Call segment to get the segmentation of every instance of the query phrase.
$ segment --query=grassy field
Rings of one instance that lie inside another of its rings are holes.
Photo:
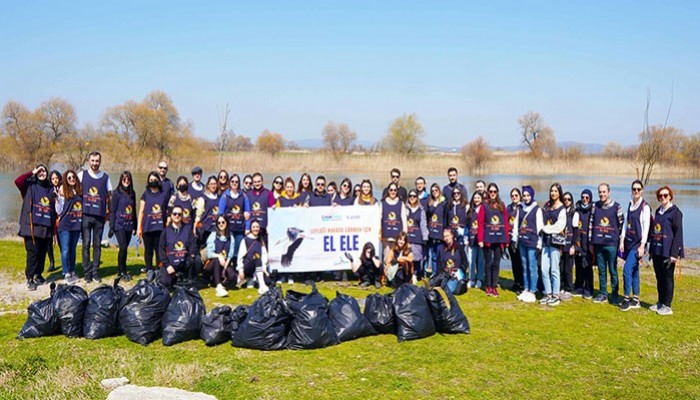
[[[124,375],[137,385],[162,385],[209,393],[221,399],[338,398],[364,399],[447,398],[700,398],[700,280],[696,265],[686,264],[682,281],[677,280],[673,317],[660,317],[646,308],[657,299],[653,273],[648,267],[642,271],[642,297],[644,308],[623,313],[615,307],[577,299],[554,308],[517,302],[513,293],[505,291],[498,300],[474,290],[458,298],[471,324],[472,335],[436,336],[412,342],[398,343],[395,336],[387,335],[365,338],[322,350],[265,352],[234,348],[227,344],[208,349],[200,340],[165,348],[158,341],[145,348],[121,337],[92,341],[59,336],[19,341],[14,338],[25,321],[29,296],[22,290],[24,251],[20,241],[2,241],[0,267],[4,287],[0,289],[0,399],[84,399],[105,398],[107,394],[99,385],[100,380]],[[214,297],[213,288],[201,291],[208,308],[222,304],[250,304],[257,297],[253,290],[230,291],[230,297],[223,300]],[[322,283],[318,289],[331,299],[337,289],[361,299],[375,290],[362,290],[352,284]],[[115,273],[116,250],[103,250],[103,274],[107,278]],[[143,263],[132,253],[129,261],[135,270]],[[500,278],[510,284],[509,272],[503,271]],[[47,290],[44,285],[36,296],[46,296]]]

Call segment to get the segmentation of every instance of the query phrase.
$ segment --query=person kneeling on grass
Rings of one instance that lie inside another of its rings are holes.
[[[210,277],[213,275],[213,279],[216,286],[215,292],[217,297],[225,297],[229,295],[224,285],[226,283],[231,282],[235,283],[237,276],[231,261],[233,257],[235,248],[235,240],[229,232],[227,218],[223,215],[218,215],[216,222],[216,231],[208,237],[206,246],[207,260],[204,266],[204,274]]]
[[[170,289],[180,280],[193,278],[194,263],[194,259],[197,249],[195,238],[191,230],[182,224],[183,210],[179,205],[172,208],[171,217],[171,224],[165,228],[160,237],[158,249],[160,256],[161,263],[159,268],[160,274],[160,283],[164,286]]]
[[[385,254],[385,268],[384,272],[387,280],[393,288],[397,288],[406,283],[411,283],[414,277],[413,255],[410,244],[408,241],[406,231],[401,231],[392,246],[390,251]]]
[[[382,274],[381,261],[376,254],[375,247],[371,242],[366,242],[363,247],[361,254],[358,260],[354,260],[350,253],[346,252],[345,255],[350,261],[352,270],[361,281],[360,286],[364,288],[373,285],[378,289],[381,287],[380,279]]]
[[[258,294],[263,294],[269,290],[265,280],[265,274],[264,267],[268,267],[268,256],[266,247],[260,236],[261,225],[259,220],[255,219],[250,222],[250,230],[241,243],[238,254],[237,267],[239,284],[246,280],[246,287],[251,288],[255,286],[255,281],[257,281],[258,289]]]
[[[463,246],[456,240],[454,231],[448,227],[443,230],[443,243],[438,249],[438,257],[437,264],[438,272],[445,271],[450,277],[445,286],[450,292],[455,292],[459,281],[465,279],[468,268],[468,264],[465,252]]]

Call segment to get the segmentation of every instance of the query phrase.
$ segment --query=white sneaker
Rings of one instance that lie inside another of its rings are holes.
[[[269,291],[269,289],[267,285],[266,286],[264,282],[259,286],[258,290],[258,294],[261,295]]]
[[[471,280],[469,282],[468,280],[467,287],[470,288],[474,288],[475,286],[475,282]]]
[[[217,297],[226,297],[228,296],[228,292],[221,283],[216,286],[215,293]]]
[[[526,296],[528,292],[526,291],[521,292],[517,297],[517,300],[522,301],[523,301],[523,300]]]
[[[475,287],[480,289],[481,287],[482,289],[482,281],[478,280],[476,281],[476,285]]]
[[[534,303],[537,301],[536,296],[534,292],[527,292],[527,295],[524,297],[523,302],[528,303]]]
[[[289,277],[287,281],[287,283],[291,285],[292,284],[294,284],[294,281],[292,277]]]

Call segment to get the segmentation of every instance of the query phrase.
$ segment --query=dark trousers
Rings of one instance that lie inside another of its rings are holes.
[[[82,240],[83,244],[82,251],[82,259],[85,278],[93,275],[97,275],[101,257],[101,242],[104,230],[105,218],[97,216],[89,215],[84,214],[82,222]],[[92,263],[90,257],[90,247],[92,247],[93,252],[92,257]]]
[[[573,273],[574,260],[575,256],[571,256],[568,251],[563,250],[560,260],[561,289],[567,292],[573,292],[574,288]]]
[[[179,280],[189,279],[192,274],[193,264],[192,260],[188,258],[185,262],[181,263],[180,265],[174,266],[175,270],[175,274],[169,274],[165,265],[160,266],[159,270],[160,274],[160,283],[168,289],[172,289],[174,285],[176,285]]]
[[[513,245],[508,247],[508,253],[510,257],[514,279],[514,288],[517,290],[522,290],[524,287],[524,275],[522,259],[519,250],[519,246]]]
[[[121,275],[127,272],[126,262],[128,250],[129,245],[133,231],[127,231],[121,230],[115,232],[119,250],[118,251],[118,270]]]
[[[670,259],[662,256],[653,256],[653,265],[657,283],[658,299],[658,303],[671,307],[674,294],[674,284],[675,262],[671,262]]]
[[[423,267],[423,261],[414,261],[413,264],[414,275],[416,275],[416,279],[420,280],[424,278],[425,274]]]
[[[157,249],[158,245],[160,239],[161,231],[156,231],[152,232],[143,232],[142,239],[144,246],[144,258],[145,266],[146,270],[150,270],[155,269],[153,262],[154,255],[156,260],[156,265],[160,264],[160,261]]]
[[[26,259],[25,276],[28,281],[32,280],[35,275],[41,275],[44,270],[44,266],[48,249],[52,244],[53,237],[49,236],[48,238],[40,238],[36,237],[33,239],[30,237],[24,237],[24,241],[26,253],[27,254]]]
[[[214,283],[217,285],[222,284],[224,280],[226,283],[231,282],[236,283],[237,279],[237,274],[233,266],[233,260],[230,261],[228,266],[225,270],[220,263],[218,258],[213,258],[208,261],[204,267],[204,274],[209,275],[209,276],[213,275]]]
[[[54,236],[52,236],[51,245],[48,247],[47,252],[48,259],[51,266],[55,266],[55,262],[54,249],[53,242]],[[60,241],[59,243],[59,250],[60,248]]]
[[[498,284],[500,269],[500,264],[503,250],[498,243],[495,243],[483,248],[485,261],[485,286],[495,288]]]
[[[375,265],[369,266],[363,264],[357,269],[356,274],[362,282],[369,282],[370,284],[374,284],[378,281],[381,276],[381,267],[377,268],[373,266]]]
[[[575,289],[580,289],[591,294],[593,293],[593,270],[592,266],[593,264],[592,255],[588,253],[574,256],[574,260],[576,268],[575,271]]]

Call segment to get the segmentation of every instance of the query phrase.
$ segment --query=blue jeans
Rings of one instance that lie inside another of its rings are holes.
[[[612,295],[617,296],[619,292],[618,272],[616,263],[617,259],[617,247],[615,246],[595,245],[595,254],[599,272],[600,294],[607,295],[607,271],[610,271],[612,290]]]
[[[469,265],[469,278],[471,282],[476,280],[483,281],[485,273],[484,267],[485,263],[484,253],[483,248],[476,246],[469,246],[468,250],[470,262]]]
[[[551,246],[545,246],[542,252],[542,277],[545,294],[549,295],[551,294],[558,295],[560,290],[560,259],[561,255],[559,247]]]
[[[519,246],[519,250],[522,263],[524,288],[525,290],[533,293],[537,291],[537,284],[538,276],[537,267],[538,269],[537,260],[537,247],[528,247],[521,244]]]
[[[629,253],[626,258],[623,270],[624,284],[624,296],[629,297],[631,291],[635,297],[639,297],[640,291],[639,262],[638,251],[634,249],[629,251]]]
[[[58,236],[60,244],[62,269],[62,273],[64,276],[69,273],[74,273],[76,264],[76,248],[81,235],[81,231],[59,231]]]
[[[431,268],[431,276],[435,275],[437,271],[437,264],[438,250],[440,245],[442,241],[435,239],[430,238],[428,242],[428,256]]]
[[[458,269],[454,277],[453,277],[447,282],[446,287],[449,292],[453,294],[456,289],[457,285],[460,280],[464,279],[464,274],[462,270]]]

